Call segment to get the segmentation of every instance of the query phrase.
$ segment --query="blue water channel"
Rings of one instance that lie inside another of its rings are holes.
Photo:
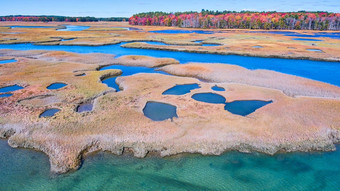
[[[215,63],[222,63],[238,65],[250,69],[266,69],[304,77],[329,83],[335,85],[340,86],[340,62],[313,61],[309,60],[286,59],[274,58],[266,58],[245,56],[231,55],[202,54],[198,53],[181,52],[158,50],[127,48],[120,47],[121,44],[100,46],[78,46],[56,45],[44,45],[22,44],[0,44],[0,49],[31,50],[35,49],[38,50],[51,50],[66,51],[78,53],[100,53],[113,54],[118,57],[124,55],[143,55],[148,56],[174,58],[178,60],[183,64],[190,62]],[[316,51],[315,54],[319,54]]]

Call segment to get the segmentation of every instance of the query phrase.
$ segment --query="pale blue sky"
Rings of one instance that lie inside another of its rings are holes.
[[[339,12],[340,8],[340,0],[117,0],[56,0],[52,1],[48,0],[0,0],[0,15],[11,15],[15,14],[32,15],[52,15],[75,16],[113,17],[120,16],[128,17],[136,13],[152,11],[164,11],[168,12],[185,11],[200,11],[201,9],[218,10],[232,10],[239,11],[243,10],[262,11],[296,11],[300,10],[315,11],[322,11]]]

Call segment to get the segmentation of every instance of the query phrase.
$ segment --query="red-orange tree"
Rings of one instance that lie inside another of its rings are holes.
[[[294,30],[292,29],[301,30],[299,29],[308,30],[340,30],[340,13],[314,12],[315,13],[303,12],[293,12],[285,13],[269,12],[253,13],[255,12],[247,13],[237,13],[215,14],[191,13],[185,13],[167,14],[159,12],[149,13],[141,13],[130,17],[129,22],[132,25],[141,25],[164,26],[174,26],[186,28],[215,28],[228,29],[232,28],[243,29],[281,29]]]

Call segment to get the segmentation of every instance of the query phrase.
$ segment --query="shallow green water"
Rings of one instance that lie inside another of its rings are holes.
[[[108,153],[100,153],[87,157],[81,169],[75,172],[64,175],[52,175],[49,171],[49,163],[47,158],[43,153],[22,149],[13,149],[7,146],[7,141],[0,139],[0,190],[107,190],[256,190],[338,190],[340,186],[340,152],[279,154],[274,156],[269,156],[257,153],[247,154],[236,152],[230,152],[220,156],[205,156],[193,155],[172,157],[168,158],[148,157],[140,160],[130,156],[118,156]]]

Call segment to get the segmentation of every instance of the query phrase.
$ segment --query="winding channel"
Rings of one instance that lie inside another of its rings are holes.
[[[119,188],[133,190],[225,190],[245,190],[250,188],[254,190],[337,190],[340,186],[340,146],[335,152],[291,153],[271,156],[255,153],[248,154],[236,152],[229,152],[219,156],[209,156],[191,155],[183,157],[174,157],[162,158],[150,156],[142,160],[129,156],[118,156],[108,153],[99,153],[88,157],[80,170],[66,175],[51,175],[49,171],[49,162],[47,156],[42,153],[24,149],[14,149],[8,146],[7,140],[0,139],[0,190],[50,190],[113,190]],[[120,47],[122,43],[117,45],[97,46],[51,46],[27,44],[0,45],[0,49],[31,50],[55,50],[82,53],[101,53],[114,54],[118,56],[127,55],[142,55],[158,57],[170,57],[179,60],[182,65],[188,62],[221,63],[226,63],[238,65],[251,69],[266,69],[304,77],[329,83],[340,86],[340,62],[329,62],[302,60],[250,57],[245,56],[204,54],[155,50],[124,48]]]
[[[252,57],[250,56],[228,55],[204,54],[198,53],[180,52],[160,50],[141,49],[131,48],[125,48],[121,47],[124,43],[120,43],[115,45],[91,46],[78,46],[56,45],[45,45],[23,44],[4,44],[0,45],[0,49],[29,50],[46,50],[65,51],[77,53],[100,53],[113,54],[117,57],[125,55],[141,55],[177,59],[182,64],[190,62],[213,63],[221,63],[238,65],[250,69],[265,69],[293,75],[299,76],[340,86],[340,62],[315,61],[307,60],[273,58]]]

